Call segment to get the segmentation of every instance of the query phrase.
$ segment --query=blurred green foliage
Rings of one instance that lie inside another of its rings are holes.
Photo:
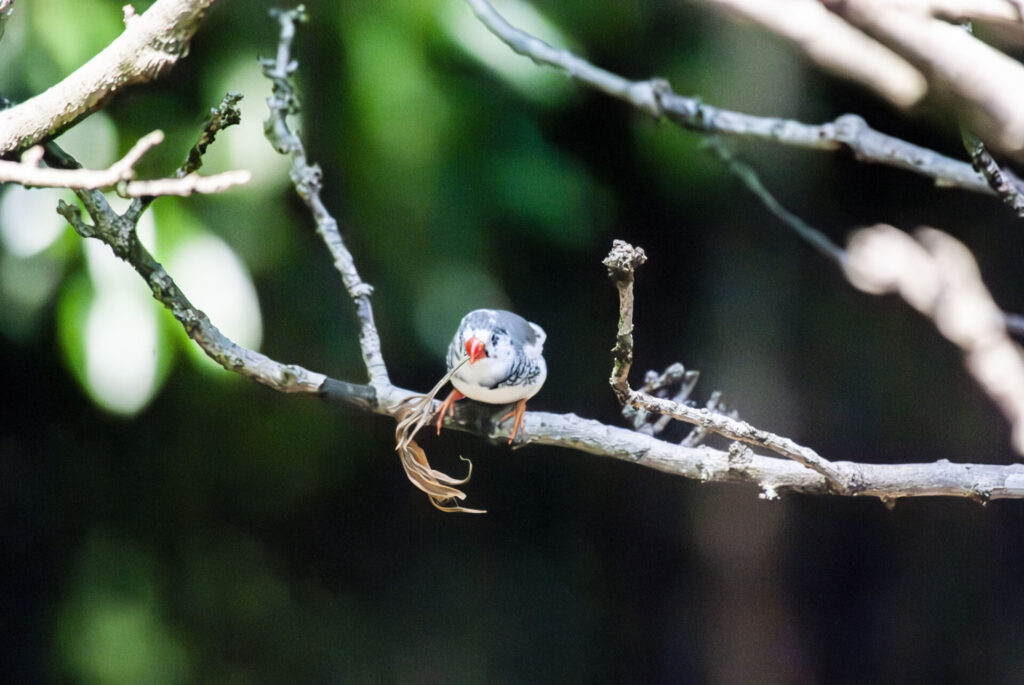
[[[1024,531],[1019,505],[911,501],[888,513],[874,502],[798,497],[767,504],[746,488],[705,487],[621,463],[533,447],[513,453],[465,435],[446,435],[425,444],[440,468],[459,469],[458,454],[474,458],[469,505],[488,508],[486,518],[442,516],[406,482],[394,454],[390,421],[275,393],[175,352],[193,344],[164,311],[158,316],[152,398],[120,416],[98,406],[86,372],[86,317],[100,285],[81,239],[66,229],[39,253],[22,257],[0,244],[0,364],[6,380],[0,423],[0,547],[6,556],[4,672],[21,682],[861,682],[1013,682],[1019,678],[1024,559],[1015,542]],[[703,371],[698,397],[720,388],[745,419],[810,445],[831,459],[1008,461],[1003,420],[971,382],[957,354],[901,303],[853,294],[833,268],[779,225],[701,149],[701,138],[643,116],[510,53],[481,28],[459,0],[391,2],[312,3],[294,44],[303,110],[296,124],[325,175],[324,197],[369,283],[393,381],[405,387],[428,389],[443,371],[443,349],[462,314],[480,305],[510,307],[546,327],[550,376],[534,407],[621,422],[606,380],[616,317],[615,296],[599,264],[613,237],[641,244],[651,257],[637,281],[638,373],[679,361]],[[287,166],[261,138],[267,86],[255,57],[274,54],[277,30],[264,3],[220,3],[212,8],[187,57],[163,80],[124,92],[62,143],[91,166],[106,165],[151,129],[168,133],[139,170],[149,178],[172,173],[225,90],[244,92],[243,124],[220,134],[202,170],[252,169],[252,185],[221,196],[158,200],[150,212],[152,248],[168,263],[188,239],[215,235],[244,264],[258,298],[264,353],[344,379],[363,382],[355,319],[337,274],[287,181]],[[819,76],[785,45],[691,5],[666,2],[596,3],[547,1],[507,8],[539,33],[631,78],[659,75],[714,104],[817,121],[854,110],[882,129],[956,154],[956,127],[938,111],[907,121],[856,90]],[[786,205],[839,241],[852,226],[873,221],[938,225],[968,241],[1005,308],[1023,311],[1018,226],[994,200],[933,188],[920,179],[835,156],[733,143]],[[20,3],[0,45],[0,89],[20,100],[53,84],[109,42],[120,30],[121,4],[105,0]]]

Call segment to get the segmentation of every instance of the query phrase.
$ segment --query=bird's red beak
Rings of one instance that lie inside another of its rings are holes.
[[[466,341],[465,346],[466,352],[470,360],[469,364],[473,364],[481,358],[485,356],[485,345],[478,337],[471,337]]]

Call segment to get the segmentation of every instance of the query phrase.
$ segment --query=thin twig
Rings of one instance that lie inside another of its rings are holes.
[[[248,183],[251,179],[251,173],[247,170],[235,170],[204,177],[194,173],[182,177],[150,180],[130,181],[119,186],[120,195],[129,197],[187,196],[195,193],[206,194],[214,194],[222,192],[234,186]]]
[[[766,189],[753,169],[735,158],[719,140],[712,138],[710,142],[711,147],[725,164],[727,169],[745,185],[754,195],[758,197],[769,211],[793,230],[798,236],[831,260],[839,264],[845,260],[845,252],[821,231],[809,225],[798,216],[788,210]]]
[[[157,129],[139,140],[125,156],[104,170],[84,169],[80,165],[68,166],[62,164],[49,168],[38,166],[38,162],[45,157],[44,147],[40,146],[32,147],[24,154],[20,163],[0,160],[0,182],[13,182],[29,187],[57,187],[73,189],[94,190],[116,187],[122,196],[129,197],[170,195],[185,196],[195,193],[209,194],[222,192],[232,186],[247,183],[252,175],[246,170],[231,171],[204,177],[194,174],[172,178],[134,181],[135,166],[145,153],[164,139],[163,133]]]
[[[144,136],[119,160],[106,169],[100,170],[92,170],[79,167],[74,169],[39,167],[38,163],[43,157],[42,147],[37,146],[29,149],[23,154],[21,162],[0,160],[0,182],[11,182],[31,187],[60,187],[72,189],[97,189],[113,187],[119,183],[134,178],[134,167],[147,152],[165,139],[162,131],[156,130]]]
[[[360,347],[370,382],[377,390],[379,398],[383,401],[392,388],[381,349],[380,338],[375,324],[370,297],[373,287],[361,280],[351,254],[343,243],[336,221],[321,201],[322,173],[318,164],[309,164],[302,141],[289,127],[287,117],[297,111],[297,100],[290,78],[298,65],[290,57],[296,22],[305,20],[305,8],[301,5],[291,10],[273,10],[272,14],[278,21],[281,29],[276,58],[261,60],[264,74],[273,84],[273,95],[267,100],[270,112],[264,126],[266,136],[278,152],[289,155],[292,161],[290,176],[298,194],[306,204],[313,216],[318,232],[331,254],[349,295],[355,303],[357,316],[360,322]]]
[[[184,163],[178,170],[176,174],[180,177],[196,172],[202,167],[203,159],[207,149],[215,140],[217,135],[224,129],[240,124],[241,120],[241,114],[238,104],[243,98],[242,94],[234,92],[227,92],[218,106],[210,109],[209,114],[196,143],[190,150]]]
[[[218,107],[212,108],[196,142],[190,150],[184,162],[175,172],[175,177],[179,179],[193,177],[203,163],[203,157],[209,145],[213,143],[218,133],[224,129],[241,123],[241,115],[238,105],[243,96],[237,93],[227,92]],[[130,217],[139,217],[158,196],[175,194],[162,187],[143,187],[135,189],[142,192],[130,193],[126,187],[123,193],[134,197],[126,215]]]
[[[631,390],[627,381],[633,358],[633,282],[635,270],[646,262],[647,257],[643,250],[620,240],[614,240],[612,249],[602,263],[607,267],[609,276],[617,287],[619,298],[619,316],[615,346],[612,351],[613,369],[609,382],[621,404],[626,405]]]
[[[612,249],[603,262],[619,292],[619,320],[616,344],[613,350],[613,371],[609,382],[621,404],[660,414],[693,424],[725,437],[768,449],[800,463],[824,476],[839,494],[847,494],[854,490],[856,483],[849,481],[833,464],[810,449],[799,445],[789,439],[755,428],[749,424],[726,415],[688,406],[632,389],[628,383],[628,373],[632,362],[633,346],[633,283],[635,270],[647,260],[642,250],[620,240],[614,240]]]

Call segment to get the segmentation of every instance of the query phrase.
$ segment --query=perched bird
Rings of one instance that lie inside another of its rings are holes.
[[[515,421],[508,442],[513,441],[522,423],[526,401],[539,391],[546,379],[547,369],[542,353],[546,335],[542,328],[513,313],[502,310],[480,309],[471,312],[462,319],[447,354],[447,367],[450,372],[468,355],[469,361],[458,369],[451,378],[454,389],[441,405],[436,424],[439,434],[445,417],[454,414],[454,402],[466,397],[478,401],[498,405],[515,403],[515,407],[501,419],[501,423],[514,416]]]

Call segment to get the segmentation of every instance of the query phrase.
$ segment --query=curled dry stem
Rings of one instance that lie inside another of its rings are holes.
[[[450,371],[426,395],[415,395],[406,399],[396,411],[398,422],[396,429],[396,450],[408,478],[417,488],[427,494],[432,504],[441,511],[467,513],[487,513],[483,510],[465,508],[455,502],[466,498],[466,494],[457,487],[468,482],[472,473],[472,462],[465,458],[470,467],[467,476],[462,479],[453,478],[431,467],[424,451],[414,439],[417,432],[428,423],[433,415],[433,402],[437,394],[460,367],[468,361],[467,356]]]

